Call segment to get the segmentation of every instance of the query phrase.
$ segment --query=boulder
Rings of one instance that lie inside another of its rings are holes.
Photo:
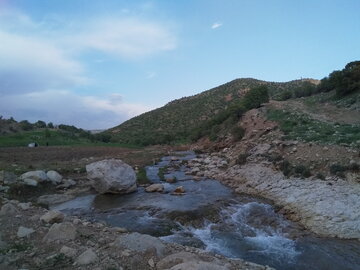
[[[161,184],[153,184],[145,188],[145,191],[148,192],[163,192],[164,190],[164,186]]]
[[[23,180],[23,182],[25,185],[32,186],[36,186],[38,185],[38,181],[33,179],[27,178]]]
[[[136,176],[135,172],[132,167],[120,160],[114,159],[109,159],[92,163],[87,165],[86,169],[89,179],[93,181],[93,186],[96,191],[103,194],[106,193],[117,193],[121,194],[128,193],[136,191]]]
[[[49,181],[51,181],[53,184],[57,184],[61,183],[61,182],[63,178],[58,172],[51,170],[46,173],[46,175]]]
[[[79,256],[76,260],[75,263],[78,265],[87,265],[95,262],[99,259],[98,258],[95,252],[91,249],[88,249],[80,255]]]
[[[60,253],[66,255],[64,256],[72,258],[75,257],[77,252],[76,251],[74,248],[71,248],[67,246],[63,246],[60,250]]]
[[[175,183],[176,182],[176,178],[174,177],[166,177],[165,181],[168,183]]]
[[[67,194],[54,194],[50,195],[44,195],[39,197],[37,201],[37,203],[43,205],[48,206],[57,204],[65,202],[75,198],[73,195]]]
[[[35,232],[32,228],[28,228],[21,226],[18,229],[17,236],[20,238],[28,237],[31,234]]]
[[[152,251],[156,252],[157,256],[161,257],[164,255],[166,247],[159,239],[148,235],[140,234],[136,232],[135,233],[131,233],[126,235],[119,236],[112,245],[116,247],[128,249],[143,253],[148,251]]]
[[[19,213],[19,211],[14,205],[10,203],[8,203],[4,204],[1,208],[0,212],[0,216],[8,216],[15,215]]]
[[[185,194],[185,188],[184,190],[183,186],[180,186],[178,187],[174,190],[172,194],[175,195],[181,195]]]
[[[168,269],[178,264],[184,263],[185,262],[194,261],[199,259],[198,256],[192,253],[188,252],[178,252],[165,257],[157,263],[156,267],[160,270],[164,269]]]
[[[42,216],[40,218],[41,221],[47,223],[53,224],[54,223],[60,223],[62,222],[64,218],[64,214],[56,210],[52,210],[50,211],[49,211]]]
[[[45,172],[41,170],[36,170],[38,171],[30,171],[23,174],[20,177],[21,180],[30,179],[32,179],[38,182],[42,182],[48,180],[47,176]]]
[[[65,223],[56,223],[51,226],[48,232],[43,239],[43,242],[53,242],[58,240],[62,241],[67,240],[73,240],[75,239],[77,234],[76,227],[72,224],[68,222],[63,222]]]

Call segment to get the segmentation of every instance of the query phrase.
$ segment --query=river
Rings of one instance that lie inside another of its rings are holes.
[[[236,194],[230,189],[213,179],[194,180],[191,175],[187,175],[186,161],[196,157],[195,153],[190,152],[178,152],[171,156],[164,157],[157,164],[147,167],[147,175],[151,182],[164,184],[165,189],[163,193],[148,193],[140,186],[137,192],[125,195],[86,195],[53,207],[68,214],[79,215],[92,220],[103,221],[112,226],[124,227],[129,230],[148,234],[159,237],[165,241],[197,247],[232,258],[240,258],[253,262],[273,267],[279,270],[360,270],[360,242],[356,240],[347,240],[319,237],[303,229],[297,224],[286,219],[283,215],[279,214],[269,201],[251,196]],[[167,183],[162,181],[159,176],[159,168],[166,168],[167,172],[164,177],[176,177],[177,183]],[[172,195],[172,191],[179,186],[183,186],[186,192],[184,195]]]

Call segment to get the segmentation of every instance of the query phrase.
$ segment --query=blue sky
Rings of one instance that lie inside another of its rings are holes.
[[[300,1],[282,0],[216,0],[173,1],[57,0],[0,0],[0,115],[33,121],[41,120],[74,125],[88,129],[100,129],[112,127],[136,115],[161,106],[174,99],[195,94],[237,78],[248,77],[271,81],[286,81],[302,78],[312,78],[321,79],[333,70],[342,69],[348,62],[360,59],[360,0],[304,0]]]

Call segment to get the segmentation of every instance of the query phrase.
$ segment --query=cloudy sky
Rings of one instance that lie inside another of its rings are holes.
[[[285,81],[307,77],[320,79],[333,70],[343,68],[348,61],[360,60],[360,0],[305,0],[299,1],[277,0],[196,0],[192,1],[78,0],[0,0],[0,114],[8,119],[11,115],[17,120],[43,121],[68,124],[88,129],[100,129],[112,127],[134,116],[163,105],[174,99],[195,94],[236,78],[249,77],[273,81]]]

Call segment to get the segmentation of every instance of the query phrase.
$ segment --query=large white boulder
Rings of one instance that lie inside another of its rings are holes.
[[[46,173],[48,180],[52,182],[53,184],[57,184],[61,183],[63,177],[57,172],[52,170]]]
[[[136,176],[135,172],[132,167],[120,160],[116,159],[109,159],[92,163],[87,165],[86,168],[87,174],[89,179],[93,181],[93,186],[97,192],[102,193],[128,193],[133,192],[137,189],[136,180]]]

